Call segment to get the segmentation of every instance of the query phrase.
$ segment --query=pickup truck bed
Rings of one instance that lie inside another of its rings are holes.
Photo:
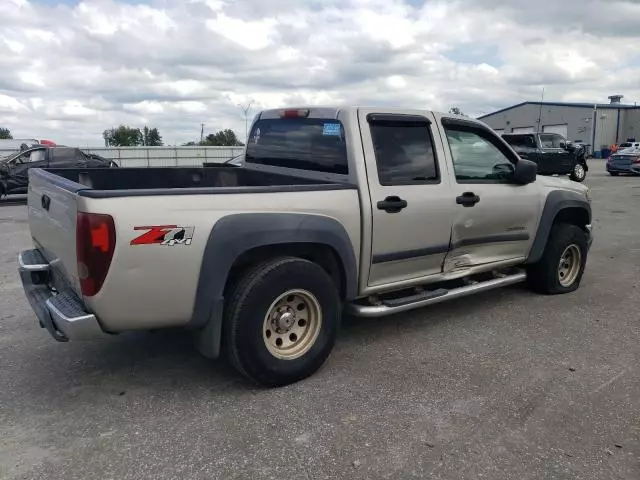
[[[192,331],[198,350],[214,359],[223,350],[240,373],[263,385],[283,385],[305,378],[321,366],[335,344],[343,311],[366,317],[388,315],[528,280],[534,289],[546,294],[569,293],[579,287],[591,241],[591,214],[589,190],[578,183],[551,177],[536,177],[536,164],[522,159],[486,125],[471,119],[433,112],[357,107],[307,107],[261,111],[252,126],[243,160],[239,165],[204,168],[65,170],[31,169],[28,197],[29,220],[34,249],[20,253],[20,273],[26,294],[41,324],[60,342],[87,334],[182,327]]]
[[[94,198],[167,194],[212,193],[263,192],[269,191],[273,192],[297,190],[348,188],[347,183],[337,184],[333,181],[306,177],[302,175],[282,174],[229,166],[216,166],[218,167],[138,168],[100,169],[91,170],[83,169],[44,169],[39,174],[54,182],[69,189],[74,189],[82,196]],[[70,182],[60,181],[64,178]]]

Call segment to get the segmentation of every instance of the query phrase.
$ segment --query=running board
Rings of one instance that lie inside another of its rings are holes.
[[[379,305],[363,305],[355,303],[351,303],[346,306],[346,312],[356,316],[372,318],[394,314],[426,306],[475,294],[481,292],[497,288],[515,284],[525,281],[527,276],[525,272],[519,272],[517,273],[508,275],[501,278],[497,278],[449,290],[440,289],[422,294],[395,300],[391,302],[387,301]]]

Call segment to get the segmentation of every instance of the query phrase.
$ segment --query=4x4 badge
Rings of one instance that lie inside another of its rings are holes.
[[[130,241],[130,245],[162,245],[166,246],[185,245],[190,245],[194,234],[195,227],[189,227],[174,225],[162,225],[160,226],[144,226],[134,227],[134,230],[139,231],[143,230],[146,232]]]

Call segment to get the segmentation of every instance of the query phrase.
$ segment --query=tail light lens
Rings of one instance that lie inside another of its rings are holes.
[[[109,215],[78,212],[76,231],[76,246],[77,264],[82,294],[86,296],[94,296],[100,291],[109,269],[115,249],[116,236],[113,218]]]

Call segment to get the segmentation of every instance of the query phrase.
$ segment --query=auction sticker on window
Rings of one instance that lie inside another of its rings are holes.
[[[341,136],[341,124],[339,123],[324,123],[323,128],[323,136]]]

